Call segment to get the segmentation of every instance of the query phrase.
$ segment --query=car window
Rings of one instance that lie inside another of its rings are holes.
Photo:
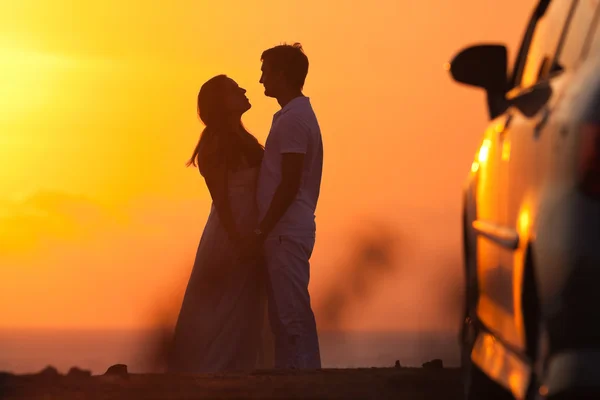
[[[555,54],[566,23],[571,11],[573,4],[573,0],[554,0],[550,4],[546,13],[539,21],[535,31],[520,82],[517,82],[518,86],[526,88],[536,84],[540,79],[552,61]]]
[[[571,21],[569,23],[562,42],[553,62],[542,75],[543,78],[549,78],[555,74],[575,67],[581,59],[582,54],[590,29],[595,18],[598,1],[582,0],[578,0]]]
[[[598,6],[594,20],[592,24],[592,31],[587,39],[587,41],[584,47],[584,51],[583,58],[589,54],[600,54],[600,6]],[[600,0],[595,1],[596,4],[600,3]]]

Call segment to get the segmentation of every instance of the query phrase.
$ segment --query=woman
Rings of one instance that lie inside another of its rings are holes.
[[[201,373],[251,369],[269,367],[271,349],[266,312],[266,276],[261,261],[242,261],[238,256],[237,247],[242,238],[250,234],[257,224],[258,213],[255,198],[256,181],[264,150],[257,140],[242,125],[241,116],[251,108],[245,92],[236,82],[224,75],[219,75],[204,83],[198,95],[198,112],[205,128],[188,164],[197,166],[208,187],[213,203],[199,246],[176,326],[168,366],[169,372],[190,373]]]

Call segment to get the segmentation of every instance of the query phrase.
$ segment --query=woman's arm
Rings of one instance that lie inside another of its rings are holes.
[[[204,178],[214,203],[218,216],[226,231],[231,241],[236,245],[240,242],[241,236],[237,229],[231,206],[229,199],[228,182],[228,173],[227,168],[219,168],[220,170],[213,173],[207,173]]]

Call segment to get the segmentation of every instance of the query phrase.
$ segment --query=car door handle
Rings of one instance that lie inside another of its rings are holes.
[[[534,130],[534,136],[537,138],[540,134],[543,129],[546,125],[549,119],[550,115],[550,110],[547,106],[542,110],[541,114],[542,113],[540,120],[536,123]]]

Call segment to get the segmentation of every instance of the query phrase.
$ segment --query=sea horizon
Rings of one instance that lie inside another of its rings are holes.
[[[2,327],[0,331],[0,371],[18,374],[36,373],[48,366],[53,366],[65,374],[72,366],[89,370],[94,374],[102,374],[113,364],[127,364],[131,373],[140,373],[151,372],[150,362],[152,349],[160,335],[160,329],[148,327],[138,328],[60,328]],[[321,330],[319,334],[323,368],[350,368],[393,367],[397,359],[403,367],[420,367],[424,362],[437,358],[443,360],[445,366],[456,367],[460,365],[458,338],[456,332],[447,331]]]

